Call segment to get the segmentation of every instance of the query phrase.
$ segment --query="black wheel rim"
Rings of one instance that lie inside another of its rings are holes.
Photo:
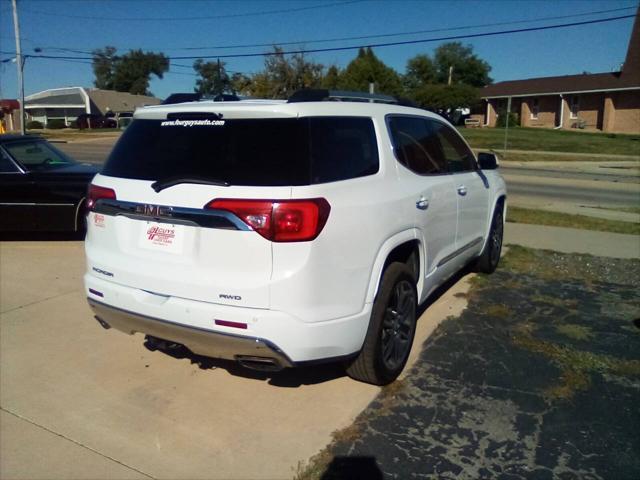
[[[406,280],[402,280],[396,284],[386,309],[382,327],[382,359],[386,367],[390,370],[394,370],[404,363],[411,347],[411,343],[415,321],[415,294],[412,284]]]
[[[491,232],[490,239],[490,256],[492,265],[496,266],[500,258],[503,236],[503,224],[502,215],[499,213],[497,213],[494,218],[494,224]]]

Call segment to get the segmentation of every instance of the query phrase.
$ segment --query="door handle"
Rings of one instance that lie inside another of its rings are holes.
[[[457,191],[459,195],[464,196],[467,194],[467,190],[466,186],[462,185],[461,185],[457,187]]]
[[[420,209],[421,210],[425,210],[427,209],[429,205],[429,201],[426,198],[422,197],[416,202],[416,208]]]

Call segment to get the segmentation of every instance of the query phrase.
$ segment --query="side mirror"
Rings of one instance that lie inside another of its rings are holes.
[[[480,169],[485,170],[494,170],[498,168],[499,164],[497,157],[494,153],[484,152],[480,152],[478,155],[478,160]]]

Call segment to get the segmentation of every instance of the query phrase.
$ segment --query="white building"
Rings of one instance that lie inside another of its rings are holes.
[[[118,117],[121,113],[132,112],[137,108],[147,105],[157,105],[162,101],[154,97],[139,95],[134,95],[129,93],[79,87],[67,87],[47,90],[25,97],[25,108],[27,121],[38,121],[44,124],[53,119],[63,119],[67,125],[81,114],[86,113],[105,115],[109,112],[113,112]]]

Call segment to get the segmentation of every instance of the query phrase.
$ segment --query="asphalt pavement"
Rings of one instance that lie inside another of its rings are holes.
[[[469,305],[460,317],[443,322],[423,346],[422,354],[405,379],[384,389],[352,426],[334,435],[335,442],[313,459],[304,479],[358,479],[553,480],[557,479],[628,480],[640,479],[640,411],[640,305],[637,298],[640,285],[640,260],[621,260],[512,248],[494,276],[478,276],[468,297]]]
[[[640,184],[628,182],[613,182],[605,180],[587,180],[580,178],[521,175],[520,173],[502,172],[507,184],[509,199],[510,203],[529,203],[533,205],[541,203],[558,202],[556,203],[589,206],[625,207],[640,206]]]
[[[104,138],[95,138],[79,141],[72,141],[68,142],[62,140],[54,141],[54,145],[78,161],[101,165],[105,162],[118,137],[106,137]]]

